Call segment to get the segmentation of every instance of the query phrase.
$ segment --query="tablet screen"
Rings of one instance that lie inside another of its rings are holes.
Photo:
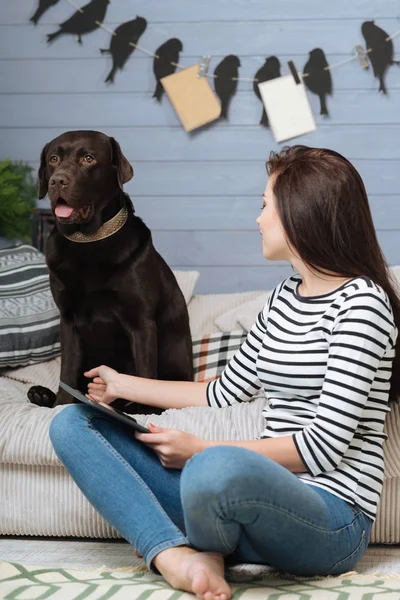
[[[135,429],[144,433],[151,433],[148,429],[137,422],[135,418],[116,409],[105,403],[99,401],[95,401],[88,398],[78,390],[75,389],[61,381],[59,382],[60,387],[79,400],[84,403],[104,411],[105,409],[110,412],[113,417],[128,424],[130,422]]]

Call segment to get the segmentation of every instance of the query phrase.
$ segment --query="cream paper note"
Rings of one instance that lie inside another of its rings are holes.
[[[292,74],[260,83],[259,88],[264,106],[266,110],[270,125],[276,141],[279,142],[314,131],[316,127],[315,121],[313,116],[304,84],[302,82],[297,84]]]

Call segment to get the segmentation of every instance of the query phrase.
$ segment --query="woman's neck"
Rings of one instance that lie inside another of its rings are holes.
[[[300,261],[293,261],[292,264],[301,277],[302,281],[298,289],[299,294],[305,297],[323,295],[331,292],[338,288],[346,282],[354,278],[341,275],[333,272],[318,273]]]

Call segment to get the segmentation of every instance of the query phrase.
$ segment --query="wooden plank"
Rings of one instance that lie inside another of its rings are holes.
[[[250,196],[255,195],[258,199],[264,190],[266,182],[265,159],[259,161],[237,162],[233,161],[225,162],[216,161],[172,162],[165,161],[153,163],[149,162],[136,163],[135,176],[125,187],[127,193],[133,196],[169,196],[174,197],[234,195]],[[400,182],[400,160],[364,160],[356,159],[353,164],[359,171],[364,181],[368,193],[377,195],[398,194]],[[36,162],[30,163],[35,171],[40,165]]]
[[[114,0],[108,8],[106,23],[119,23],[133,18],[137,14],[145,17],[153,22],[171,22],[199,20],[204,21],[233,19],[242,21],[251,18],[255,20],[263,19],[276,20],[286,19],[289,14],[291,18],[296,18],[300,20],[320,18],[335,19],[378,19],[398,16],[398,0],[386,0],[378,3],[367,0],[337,0],[332,3],[323,3],[319,0],[309,0],[302,2],[295,0],[286,0],[278,2],[268,3],[263,0],[251,0],[251,9],[248,2],[241,0],[202,0],[196,3],[177,0],[169,0],[166,4],[165,0],[136,0],[133,9],[131,0]],[[2,0],[1,13],[1,24],[25,24],[37,7],[37,0],[11,1]],[[40,23],[51,24],[56,24],[69,17],[74,10],[67,2],[63,1],[46,13]],[[88,0],[75,0],[76,6],[84,6]]]
[[[235,196],[229,197],[191,197],[165,198],[161,196],[156,198],[137,197],[133,198],[136,212],[152,230],[245,230],[254,231],[258,229],[256,221],[261,209],[261,198],[254,196],[244,198]],[[400,229],[400,195],[373,195],[368,198],[375,227],[381,231]]]
[[[185,55],[201,57],[205,53],[212,55],[224,55],[232,53],[240,55],[304,54],[317,47],[323,48],[329,59],[330,54],[351,53],[355,45],[364,42],[361,32],[362,19],[346,20],[338,19],[288,20],[214,21],[159,23],[149,26],[141,38],[140,45],[148,50],[153,51],[162,43],[171,37],[177,37],[182,40]],[[28,23],[24,25],[10,25],[3,28],[0,38],[0,58],[89,58],[99,55],[99,49],[109,47],[110,35],[107,31],[100,29],[84,37],[82,45],[78,44],[74,36],[66,35],[62,36],[50,46],[46,42],[46,35],[55,31],[55,26],[39,24],[35,27]],[[398,30],[399,26],[397,18],[380,18],[377,24],[390,34]]]
[[[113,128],[139,127],[144,126],[181,128],[179,120],[167,97],[160,106],[149,95],[122,93],[112,94],[52,94],[0,95],[0,127],[25,128],[33,125],[37,128],[51,127],[64,130],[73,129],[99,129],[103,131]],[[309,94],[310,102],[317,124],[347,125],[368,124],[394,124],[400,122],[400,89],[391,91],[390,96],[383,96],[371,90],[339,91],[328,101],[330,118],[320,117],[319,112],[319,98],[313,94]],[[254,93],[248,92],[236,96],[232,102],[232,108],[229,121],[219,125],[230,130],[233,125],[256,125],[260,135],[264,139],[267,147],[273,140],[271,131],[259,125],[262,108]],[[211,124],[208,128],[203,128],[190,134],[185,134],[187,140],[199,139],[203,135],[207,137],[209,133],[216,125]],[[315,139],[320,134],[318,129],[308,136],[310,140]]]
[[[200,273],[200,277],[194,290],[195,294],[206,294],[240,292],[257,290],[264,291],[271,290],[283,280],[290,276],[293,272],[290,266],[282,265],[278,266],[266,264],[258,267],[228,266],[218,267],[195,267]],[[174,269],[184,268],[175,265]]]
[[[258,125],[238,127],[220,122],[196,135],[188,136],[182,128],[131,127],[119,128],[101,128],[103,132],[114,137],[119,141],[124,153],[134,165],[142,161],[161,161],[165,159],[180,161],[201,161],[205,156],[209,160],[252,160],[267,159],[269,150],[278,149],[279,145],[274,142],[271,133]],[[314,147],[330,148],[342,154],[351,160],[358,158],[365,159],[400,159],[400,123],[396,124],[362,125],[350,127],[346,125],[320,125],[316,132],[298,138],[300,143]],[[1,130],[2,152],[13,160],[36,161],[40,155],[42,147],[49,141],[63,132],[64,128],[38,128],[11,128]]]
[[[238,267],[234,266],[214,267],[198,267],[197,269],[200,273],[200,277],[195,288],[195,294],[204,294],[227,293],[258,290],[263,291],[271,290],[282,281],[293,274],[292,268],[283,266],[279,267],[265,265],[258,267]],[[178,266],[172,268],[178,269]]]
[[[206,294],[240,292],[258,290],[263,291],[267,291],[272,289],[282,281],[294,273],[293,269],[283,266],[279,267],[267,265],[256,267],[238,267],[234,266],[214,267],[199,267],[200,276],[194,291],[195,294]],[[181,267],[175,266],[173,268],[179,269]]]
[[[153,239],[156,247],[170,265],[179,265],[187,267],[214,266],[238,266],[249,267],[266,265],[266,261],[262,255],[261,242],[261,237],[258,232],[242,231],[153,231]],[[400,246],[399,242],[400,236],[399,230],[377,232],[380,245],[387,259],[390,264],[400,264]],[[280,266],[286,264],[274,261],[273,265]]]
[[[153,58],[143,53],[135,52],[125,65],[124,70],[117,73],[114,85],[108,85],[104,83],[112,64],[111,58],[97,53],[91,58],[53,58],[51,51],[40,59],[0,60],[0,81],[2,81],[2,91],[9,93],[63,93],[88,92],[101,93],[142,92],[150,100],[156,83],[153,75]],[[352,61],[332,71],[334,93],[343,89],[364,89],[371,93],[377,89],[376,81],[373,77],[371,70],[366,71],[361,69],[357,61]],[[240,56],[241,65],[239,73],[241,77],[253,77],[266,58],[263,54],[258,56]],[[279,54],[282,75],[288,72],[287,61],[294,60],[298,69],[302,69],[308,58],[308,53],[300,54]],[[393,67],[387,71],[386,84],[389,92],[396,90],[400,83],[400,69]],[[189,56],[185,54],[180,60],[181,66],[189,66],[199,62],[199,55]],[[350,55],[346,48],[346,53],[329,55],[329,64],[335,64],[346,59]],[[252,90],[252,83],[244,80],[238,82],[238,93]],[[222,59],[223,55],[213,55],[210,65],[210,73]],[[400,52],[396,57],[400,59]]]

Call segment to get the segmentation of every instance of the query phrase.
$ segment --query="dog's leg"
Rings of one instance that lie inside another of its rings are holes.
[[[193,357],[192,342],[189,318],[185,302],[179,289],[175,295],[174,300],[169,304],[168,308],[161,316],[157,324],[159,337],[158,342],[159,351],[158,360],[158,378],[162,380],[193,381],[194,376],[193,371]]]
[[[189,327],[185,333],[183,330],[183,323],[176,322],[176,327],[172,327],[167,331],[165,331],[160,339],[159,349],[158,378],[162,380],[181,381],[194,381],[192,342]]]
[[[79,335],[72,322],[66,323],[63,318],[60,325],[61,343],[62,352],[60,380],[72,387],[79,388],[79,384],[83,377],[83,353]],[[54,406],[69,404],[75,402],[74,398],[64,390],[59,389]],[[81,390],[83,393],[87,390]]]
[[[157,330],[155,322],[150,320],[141,321],[141,329],[131,329],[130,338],[130,343],[135,369],[135,375],[140,377],[152,379],[157,379],[158,371],[158,349]],[[160,414],[162,409],[151,407],[134,402],[128,403],[124,400],[118,398],[113,404],[114,407],[130,414]]]
[[[83,377],[82,368],[82,350],[78,335],[74,330],[72,323],[65,324],[65,320],[61,318],[60,327],[61,351],[61,374],[60,379],[71,386],[77,388],[80,377]],[[39,406],[52,408],[56,406],[75,402],[72,396],[60,388],[56,395],[52,390],[42,386],[32,386],[28,392],[28,399],[33,403]]]
[[[131,330],[130,338],[130,342],[135,368],[135,375],[146,378],[157,379],[158,350],[157,331],[155,322],[147,319],[141,322],[139,328]]]

